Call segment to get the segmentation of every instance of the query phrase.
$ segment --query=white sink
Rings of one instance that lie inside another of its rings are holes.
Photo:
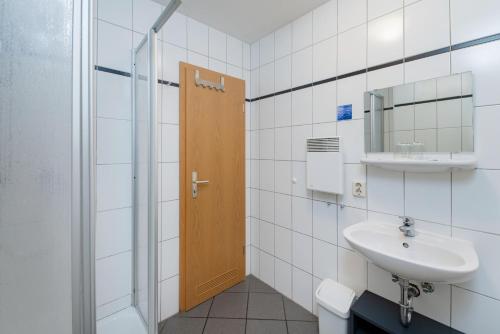
[[[469,280],[474,272],[478,269],[479,264],[477,254],[472,243],[467,241],[452,238],[416,229],[417,233],[415,237],[406,237],[399,230],[397,225],[374,221],[365,221],[346,228],[343,232],[344,236],[352,247],[363,255],[376,265],[383,269],[406,279],[422,282],[447,283],[459,283]]]

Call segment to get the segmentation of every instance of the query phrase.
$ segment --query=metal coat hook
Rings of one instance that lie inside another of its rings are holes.
[[[201,79],[199,70],[195,70],[195,82],[196,86],[200,86],[204,88],[215,89],[219,91],[224,91],[224,78],[222,75],[220,78],[220,83],[214,83],[210,81]]]

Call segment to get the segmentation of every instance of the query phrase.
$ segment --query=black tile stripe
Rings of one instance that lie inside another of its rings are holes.
[[[416,101],[407,103],[397,104],[393,106],[395,107],[402,107],[406,106],[422,104],[429,103],[445,101],[452,100],[467,98],[469,98],[473,96],[474,95],[465,95],[461,96],[453,96],[442,98],[440,98],[429,100]]]
[[[245,102],[255,102],[264,99],[319,85],[342,79],[343,79],[370,72],[422,59],[474,46],[482,44],[494,42],[500,40],[500,33],[483,37],[434,50],[411,56],[386,63],[351,72],[317,81],[266,95],[253,98],[246,98]],[[96,65],[95,69],[103,72],[130,77],[130,73]],[[171,86],[179,87],[179,84],[174,82],[162,80],[158,80],[158,83]],[[410,104],[428,103],[421,101]],[[427,102],[440,101],[439,99],[437,100],[432,100]],[[453,97],[448,99],[459,98],[457,97]],[[396,105],[400,107],[404,105]]]

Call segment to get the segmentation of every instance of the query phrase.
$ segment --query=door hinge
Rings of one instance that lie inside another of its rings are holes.
[[[247,254],[246,253],[246,248],[247,247],[243,246],[243,255]]]

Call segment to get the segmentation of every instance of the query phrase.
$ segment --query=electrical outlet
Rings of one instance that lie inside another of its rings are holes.
[[[354,197],[359,197],[363,198],[366,197],[366,184],[367,183],[363,182],[356,181],[352,183],[352,193]]]

